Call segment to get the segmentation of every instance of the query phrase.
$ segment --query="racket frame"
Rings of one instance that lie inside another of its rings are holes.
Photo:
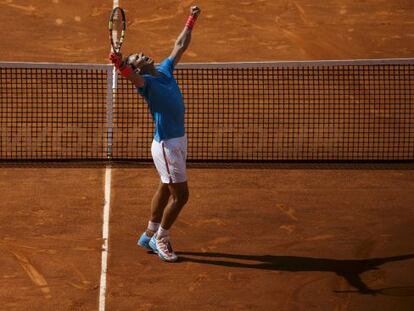
[[[119,53],[121,49],[125,37],[126,25],[125,13],[124,10],[120,7],[114,7],[111,13],[109,20],[109,35],[112,48],[113,52]],[[119,39],[118,46],[116,44],[112,35],[114,22],[113,24],[113,21],[114,17],[118,10],[122,19],[122,26],[121,35]]]

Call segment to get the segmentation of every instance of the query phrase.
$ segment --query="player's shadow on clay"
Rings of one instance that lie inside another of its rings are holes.
[[[334,291],[338,293],[347,293],[354,292],[373,295],[380,294],[395,296],[414,296],[414,287],[393,287],[378,289],[372,289],[367,286],[361,278],[362,273],[372,270],[378,270],[380,266],[387,263],[406,260],[414,258],[414,254],[410,254],[392,257],[355,260],[341,260],[322,258],[288,256],[256,255],[248,255],[232,254],[208,252],[204,253],[198,252],[176,252],[180,257],[180,262],[191,262],[228,267],[294,272],[305,271],[332,272],[346,279],[349,284],[357,290],[345,291]],[[249,262],[239,262],[241,261],[251,261]]]

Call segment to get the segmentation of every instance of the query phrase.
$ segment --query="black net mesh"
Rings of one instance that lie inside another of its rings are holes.
[[[186,108],[186,130],[189,141],[188,160],[194,161],[389,161],[414,160],[414,62],[397,62],[389,63],[380,62],[323,64],[313,63],[290,65],[276,64],[244,65],[184,65],[176,69],[175,74],[184,96]],[[107,159],[109,149],[113,160],[151,160],[150,147],[153,134],[152,120],[145,103],[130,83],[120,77],[112,101],[108,98],[109,66],[101,69],[47,68],[4,68],[0,66],[0,123],[1,129],[0,160]]]

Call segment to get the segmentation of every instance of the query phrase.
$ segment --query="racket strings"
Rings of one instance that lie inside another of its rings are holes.
[[[114,9],[111,15],[110,19],[109,28],[111,40],[111,43],[115,51],[119,52],[125,35],[125,16],[121,8],[120,9],[119,7]]]

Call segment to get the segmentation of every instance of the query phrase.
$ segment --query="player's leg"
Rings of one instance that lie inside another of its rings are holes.
[[[151,216],[149,221],[147,227],[146,231],[142,234],[138,240],[137,244],[142,247],[148,250],[152,250],[149,244],[151,238],[158,230],[160,226],[161,221],[163,218],[163,214],[166,207],[168,203],[170,195],[170,191],[168,185],[161,182],[160,183],[152,199],[151,206]]]
[[[150,220],[151,222],[160,224],[163,218],[164,211],[166,206],[167,206],[170,196],[170,192],[169,185],[164,183],[160,182],[158,187],[152,199],[151,206],[151,218]]]
[[[156,252],[158,253],[160,258],[166,261],[172,262],[177,260],[177,257],[172,248],[170,240],[169,231],[179,215],[182,209],[187,202],[189,197],[189,193],[187,181],[186,168],[186,159],[187,141],[186,137],[180,137],[182,138],[173,139],[163,142],[162,147],[165,165],[167,169],[169,180],[168,188],[170,193],[170,199],[164,210],[160,228],[158,230],[149,243],[150,247]]]
[[[153,236],[148,245],[154,250],[154,252],[158,253],[159,257],[165,261],[172,262],[176,261],[178,258],[174,252],[170,240],[169,231],[172,226],[179,215],[182,209],[188,200],[189,194],[187,182],[183,182],[179,183],[172,183],[168,185],[171,194],[171,198],[169,202],[164,211],[164,212],[160,228],[158,229],[157,234]]]
[[[161,221],[163,217],[164,210],[168,202],[170,195],[168,184],[170,181],[170,176],[166,163],[163,150],[162,143],[158,142],[154,140],[151,147],[151,152],[154,163],[159,174],[161,180],[157,189],[152,199],[151,206],[151,214],[146,231],[142,233],[137,243],[140,246],[148,250],[152,250],[149,244],[151,238],[158,230],[160,226]]]
[[[172,226],[180,213],[182,209],[187,202],[189,197],[189,191],[187,182],[183,182],[181,183],[169,184],[168,187],[171,194],[171,199],[164,211],[163,218],[162,217],[161,227],[166,230],[169,230]]]

